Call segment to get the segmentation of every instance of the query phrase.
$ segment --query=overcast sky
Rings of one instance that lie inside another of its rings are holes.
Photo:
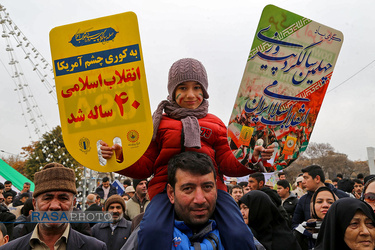
[[[138,17],[148,88],[152,112],[159,102],[167,97],[167,75],[169,68],[174,61],[184,57],[192,57],[201,61],[207,69],[209,80],[210,107],[209,111],[219,117],[228,125],[229,119],[261,13],[266,4],[272,4],[341,31],[344,35],[344,40],[327,93],[320,111],[310,142],[329,143],[339,152],[347,154],[351,160],[367,160],[366,147],[375,146],[374,122],[375,86],[372,76],[375,65],[375,50],[373,49],[375,16],[375,1],[316,0],[312,1],[291,0],[277,1],[261,1],[239,0],[227,1],[177,0],[108,0],[104,1],[94,0],[25,0],[21,1],[9,0],[1,0],[0,4],[5,6],[11,18],[43,56],[52,64],[50,54],[49,33],[52,28],[62,25],[129,11],[135,12]],[[1,123],[0,136],[0,149],[8,153],[18,154],[23,146],[29,145],[31,140],[38,140],[32,132],[31,139],[20,106],[12,79],[4,68],[10,62],[5,50],[4,39],[0,38],[1,79],[0,90]],[[60,124],[56,99],[50,96],[44,85],[33,76],[30,69],[29,84],[49,128]],[[0,152],[0,157],[9,155]],[[20,56],[19,62],[25,60]],[[25,72],[28,65],[25,61]]]

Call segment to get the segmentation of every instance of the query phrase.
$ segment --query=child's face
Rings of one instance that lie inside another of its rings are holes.
[[[198,82],[192,81],[188,81],[190,82],[185,82],[178,85],[175,92],[175,100],[178,105],[183,108],[194,109],[195,109],[200,106],[200,105],[203,101],[203,94],[202,87]]]

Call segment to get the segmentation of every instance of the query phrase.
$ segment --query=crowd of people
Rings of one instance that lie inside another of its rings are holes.
[[[231,199],[232,209],[240,212],[224,219],[229,220],[241,213],[242,222],[249,228],[245,232],[250,242],[246,249],[375,249],[375,176],[371,175],[365,178],[360,174],[353,180],[340,177],[332,181],[325,178],[322,168],[316,164],[304,168],[293,184],[289,183],[284,172],[279,172],[276,185],[268,186],[264,174],[258,172],[249,175],[248,182],[237,183],[237,178],[231,178],[227,186],[228,196],[218,196],[217,173],[210,157],[205,154],[189,151],[175,155],[168,163],[168,179],[166,189],[167,201],[171,206],[171,210],[164,214],[174,215],[170,244],[172,249],[230,249],[224,247],[215,212],[219,199]],[[36,247],[43,249],[139,249],[143,218],[150,202],[147,190],[148,179],[127,179],[123,182],[125,192],[120,195],[107,177],[103,178],[95,193],[87,194],[84,212],[112,213],[112,222],[76,223],[33,223],[30,218],[33,211],[77,211],[75,177],[73,171],[57,163],[51,163],[35,174],[35,192],[30,192],[30,183],[25,183],[21,192],[17,193],[12,190],[12,183],[0,184],[0,249],[32,249]],[[153,240],[165,240],[153,237]],[[26,193],[27,199],[22,198]]]
[[[35,190],[30,193],[30,183],[25,183],[23,190],[18,194],[11,189],[12,183],[6,182],[0,187],[0,222],[0,249],[123,249],[127,250],[140,249],[224,249],[247,250],[264,249],[268,250],[289,249],[375,249],[375,178],[359,176],[356,180],[343,179],[326,180],[322,167],[314,165],[304,168],[293,185],[287,181],[285,173],[279,171],[277,184],[269,186],[264,174],[260,172],[271,158],[274,152],[274,144],[267,147],[257,146],[250,150],[249,157],[245,162],[238,162],[228,145],[226,126],[218,117],[208,113],[208,85],[207,72],[200,61],[188,57],[174,63],[169,71],[168,88],[169,97],[160,103],[153,116],[154,132],[150,146],[142,157],[131,166],[118,172],[128,178],[123,182],[125,190],[121,196],[106,176],[94,192],[87,195],[84,213],[102,214],[111,213],[110,221],[58,222],[35,222],[30,218],[34,212],[55,212],[62,211],[80,213],[76,199],[77,190],[74,171],[58,163],[49,163],[34,175]],[[100,154],[104,159],[115,157],[118,162],[123,162],[122,148],[119,144],[109,145],[102,140]],[[228,185],[224,180],[224,176],[249,176],[247,182],[238,183],[234,177]]]
[[[355,179],[345,178],[340,174],[332,180],[326,179],[322,168],[316,165],[312,165],[302,169],[301,173],[295,178],[294,184],[287,182],[285,172],[279,172],[277,184],[273,186],[267,186],[264,173],[254,173],[249,176],[248,182],[233,183],[228,185],[228,189],[234,200],[238,202],[244,220],[248,224],[257,240],[267,249],[375,249],[375,222],[374,218],[375,202],[375,175],[364,176],[359,173]],[[355,220],[357,212],[355,207],[367,216],[361,218],[367,223],[358,224]],[[345,231],[348,227],[348,234],[351,229],[350,225],[357,225],[352,232],[353,237],[344,237]],[[330,207],[336,203],[343,204],[351,204],[350,206],[342,205],[335,208],[336,212],[329,213]],[[238,190],[242,186],[249,186],[251,191],[234,192],[230,189]],[[343,226],[341,235],[331,229],[339,225]],[[343,222],[339,219],[345,217],[347,221]],[[283,218],[282,223],[276,224]],[[339,210],[341,216],[337,215]]]

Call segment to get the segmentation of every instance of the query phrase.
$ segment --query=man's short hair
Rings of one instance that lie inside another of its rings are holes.
[[[0,190],[5,189],[5,187],[3,183],[0,183]]]
[[[6,184],[12,184],[12,182],[8,180],[4,182],[4,186]]]
[[[20,199],[24,198],[25,197],[30,198],[30,194],[28,193],[24,193],[20,194]]]
[[[345,178],[346,179],[339,180],[337,184],[337,188],[345,192],[350,193],[351,193],[354,188],[354,181],[353,181],[349,179]]]
[[[320,180],[323,184],[325,181],[325,176],[323,171],[321,167],[317,165],[311,165],[307,167],[306,167],[301,170],[304,173],[308,173],[314,180],[316,176],[320,176]]]
[[[3,194],[4,198],[5,199],[10,196],[14,197],[13,196],[11,192],[6,192]]]
[[[340,180],[338,178],[334,178],[332,181],[332,182],[336,182],[336,183]]]
[[[30,211],[33,210],[34,210],[33,202],[31,201],[33,200],[31,197],[29,198],[25,201],[24,205],[21,209],[21,213],[25,216],[28,216]]]
[[[341,174],[337,174],[336,177],[341,178],[343,178],[343,175]]]
[[[24,185],[26,185],[31,186],[31,183],[29,182],[25,182]]]
[[[216,179],[216,172],[214,166],[210,157],[205,154],[192,151],[187,151],[174,156],[169,160],[168,165],[168,182],[174,189],[176,181],[175,177],[178,169],[197,175],[205,175],[213,172],[215,181]]]
[[[243,188],[239,185],[234,185],[230,190],[230,194],[232,194],[234,189],[241,189],[243,192]]]
[[[252,174],[251,173],[250,177],[256,179],[259,184],[260,181],[264,181],[262,182],[265,183],[265,177],[263,173],[257,172]]]
[[[375,175],[369,175],[365,177],[364,180],[365,185],[366,185],[368,181],[374,178],[375,178]]]
[[[102,182],[108,182],[109,180],[109,178],[108,177],[104,177],[102,180]]]
[[[286,175],[284,172],[279,172],[278,175],[279,179],[281,177],[279,176]]]
[[[364,177],[365,176],[361,173],[360,172],[357,176],[357,179],[363,179]]]
[[[248,186],[248,182],[247,182],[243,181],[245,182],[241,182],[237,184],[243,188]]]
[[[282,186],[284,189],[289,188],[289,191],[292,191],[290,189],[290,185],[288,181],[286,180],[279,180],[277,183],[277,185]]]
[[[131,186],[131,180],[129,179],[125,179],[123,182],[124,186],[125,185]]]
[[[7,235],[8,235],[7,230],[4,224],[0,222],[0,230],[2,233],[3,237]]]
[[[353,179],[353,182],[358,184],[362,184],[363,186],[363,182],[359,179]]]

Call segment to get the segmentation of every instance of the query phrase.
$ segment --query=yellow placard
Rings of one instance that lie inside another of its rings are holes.
[[[297,138],[291,136],[287,136],[284,146],[284,148],[282,154],[287,155],[292,155],[294,152],[295,146],[296,148]]]
[[[73,157],[84,166],[97,171],[105,172],[121,170],[129,166],[138,160],[149,146],[153,131],[151,114],[137,18],[134,12],[129,12],[57,27],[51,30],[50,35],[51,51],[54,69],[61,124],[65,146]],[[110,145],[116,142],[122,143],[124,159],[123,163],[117,163],[114,156],[103,166],[98,155],[98,143],[101,139]]]
[[[239,141],[241,144],[242,145],[249,146],[252,136],[254,129],[254,128],[246,126],[242,126],[241,133],[240,131]]]

